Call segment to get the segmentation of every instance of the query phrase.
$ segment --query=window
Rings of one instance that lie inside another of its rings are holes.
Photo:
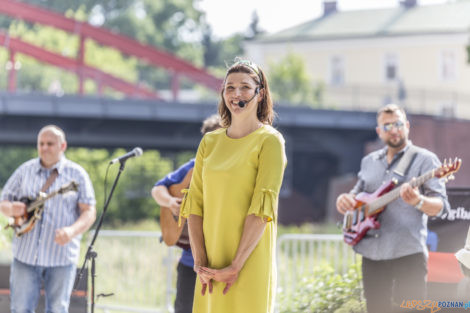
[[[338,56],[333,56],[330,60],[330,84],[334,86],[340,86],[344,84],[344,62],[342,57]]]
[[[398,57],[394,54],[387,54],[385,57],[385,67],[384,71],[385,75],[385,81],[388,82],[393,82],[397,81],[398,77]]]
[[[454,81],[456,78],[456,68],[455,55],[453,51],[443,51],[441,52],[440,63],[440,79],[443,81]]]

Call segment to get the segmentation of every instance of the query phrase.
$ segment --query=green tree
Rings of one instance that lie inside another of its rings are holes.
[[[306,68],[305,63],[302,57],[294,53],[289,53],[280,60],[269,62],[269,71],[268,76],[271,90],[275,101],[286,102],[296,105],[307,105],[315,107],[321,105],[323,91],[323,87],[322,83],[314,84],[308,74]]]
[[[246,39],[253,39],[262,34],[266,32],[260,28],[259,23],[260,20],[258,14],[256,10],[254,12],[253,10],[252,16],[251,23],[250,21],[248,32],[246,36]]]

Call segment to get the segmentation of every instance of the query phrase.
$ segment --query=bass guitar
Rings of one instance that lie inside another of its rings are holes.
[[[9,223],[5,227],[5,229],[12,227],[17,237],[20,237],[33,229],[37,221],[41,219],[44,208],[44,205],[47,200],[60,194],[63,194],[70,191],[78,191],[78,183],[73,181],[63,186],[56,191],[47,194],[41,191],[36,199],[24,198],[20,199],[20,201],[26,204],[26,208],[25,212],[23,216],[14,217],[10,219]]]
[[[400,197],[400,188],[394,188],[398,185],[396,180],[384,183],[381,187],[371,194],[363,192],[355,195],[356,204],[354,209],[345,213],[343,220],[343,236],[346,243],[352,246],[356,245],[367,233],[369,229],[376,229],[380,228],[380,223],[377,219],[378,215],[385,209],[386,205]],[[446,181],[454,179],[453,174],[457,172],[460,168],[462,160],[457,158],[453,161],[445,161],[441,167],[432,170],[409,182],[412,187],[419,187],[431,178],[444,178]]]
[[[160,206],[160,225],[162,233],[162,238],[166,245],[170,246],[177,245],[185,249],[189,248],[189,235],[187,225],[184,221],[180,227],[178,224],[178,216],[174,216],[169,207]],[[190,169],[187,173],[181,183],[171,185],[168,189],[171,196],[179,198],[183,198],[182,190],[189,188],[190,183],[192,175],[193,169]]]

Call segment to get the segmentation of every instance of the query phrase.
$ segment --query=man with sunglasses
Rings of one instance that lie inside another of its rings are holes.
[[[400,198],[390,203],[377,218],[381,225],[379,229],[370,229],[365,237],[354,246],[354,250],[363,256],[362,261],[363,283],[368,313],[400,311],[400,304],[407,300],[426,300],[426,282],[428,253],[426,244],[428,216],[438,216],[449,209],[444,183],[437,179],[431,179],[418,188],[412,188],[408,181],[442,165],[436,155],[426,149],[413,146],[409,138],[410,124],[403,109],[395,104],[390,104],[383,107],[378,111],[376,133],[386,146],[369,154],[362,159],[357,183],[349,193],[341,194],[337,199],[336,205],[339,212],[343,214],[348,210],[353,210],[356,204],[355,195],[361,192],[372,193],[385,183],[395,179],[404,183],[400,185]],[[406,172],[399,175],[395,170],[406,152],[410,147],[414,151],[409,160]]]

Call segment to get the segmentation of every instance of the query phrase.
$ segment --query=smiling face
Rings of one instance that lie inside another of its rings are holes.
[[[385,144],[391,148],[399,150],[405,147],[408,141],[409,129],[410,126],[408,121],[405,116],[402,112],[397,110],[392,113],[384,112],[379,115],[377,119],[378,127],[377,125],[376,131],[379,137]]]
[[[63,154],[66,149],[67,145],[65,141],[58,131],[52,128],[44,128],[38,135],[37,144],[38,154],[42,165],[47,168],[51,167],[59,161]]]
[[[238,117],[236,116],[245,117],[252,116],[256,117],[257,113],[258,104],[262,99],[262,94],[263,90],[258,89],[258,93],[255,92],[259,86],[250,75],[251,74],[240,72],[228,74],[226,79],[223,94],[225,105],[233,117]],[[242,108],[238,105],[239,101],[246,101],[246,105]]]

